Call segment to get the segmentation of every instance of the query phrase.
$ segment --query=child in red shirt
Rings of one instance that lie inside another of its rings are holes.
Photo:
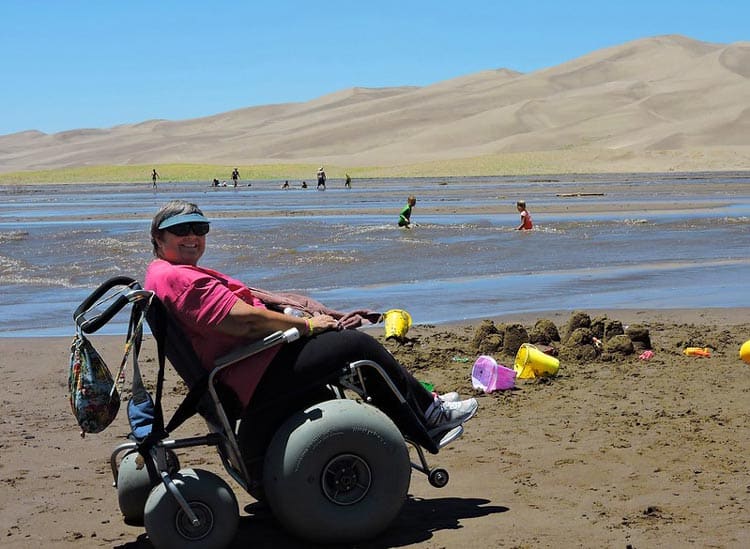
[[[529,230],[533,228],[532,220],[530,214],[527,210],[525,201],[517,201],[517,209],[521,216],[521,224],[517,228],[517,230]]]

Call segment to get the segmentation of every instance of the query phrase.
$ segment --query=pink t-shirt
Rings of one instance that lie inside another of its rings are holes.
[[[251,341],[245,338],[223,334],[215,328],[227,315],[239,298],[252,306],[266,308],[242,282],[210,269],[188,265],[177,265],[158,258],[150,264],[146,272],[144,287],[154,292],[176,319],[187,336],[204,368],[212,370],[216,359]],[[234,390],[243,406],[247,405],[264,372],[281,347],[277,345],[227,368],[222,374],[221,380]]]

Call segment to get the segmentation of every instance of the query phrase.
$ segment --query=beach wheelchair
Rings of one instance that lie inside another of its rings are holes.
[[[205,469],[181,468],[176,451],[194,447],[215,446],[226,472],[255,499],[266,502],[279,523],[294,535],[314,543],[358,542],[375,536],[387,528],[400,511],[406,499],[412,469],[425,474],[433,487],[444,487],[450,478],[446,469],[429,467],[424,451],[436,454],[439,449],[426,431],[416,440],[405,437],[390,418],[370,403],[365,377],[379,375],[400,402],[404,414],[419,423],[400,391],[377,363],[363,359],[349,364],[336,373],[278,399],[289,415],[270,425],[258,420],[264,416],[244,416],[232,391],[222,384],[218,375],[241,360],[274,345],[291,342],[300,337],[296,329],[275,333],[219,359],[210,373],[204,369],[178,325],[158,299],[129,277],[115,277],[102,284],[77,308],[74,318],[84,333],[94,333],[128,305],[131,309],[128,341],[134,340],[133,367],[133,393],[128,404],[130,440],[114,448],[110,461],[120,509],[127,524],[143,524],[150,540],[157,549],[196,547],[203,549],[225,547],[234,539],[239,525],[238,502],[229,484],[218,475]],[[144,388],[137,360],[144,317],[156,342],[159,364],[154,396]],[[188,393],[165,426],[162,408],[165,356],[188,387]],[[197,412],[207,422],[207,435],[173,439],[171,433]],[[409,446],[416,450],[417,462],[412,461]]]

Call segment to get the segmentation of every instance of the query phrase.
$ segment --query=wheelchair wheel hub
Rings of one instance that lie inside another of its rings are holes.
[[[323,492],[330,501],[338,505],[353,505],[360,501],[368,494],[372,481],[372,473],[366,461],[357,455],[349,454],[341,454],[330,460],[323,470],[321,480]]]
[[[193,525],[186,513],[181,510],[178,512],[175,518],[177,532],[187,540],[196,541],[205,537],[211,532],[214,523],[212,510],[201,502],[190,502],[190,508],[199,520],[199,525]]]

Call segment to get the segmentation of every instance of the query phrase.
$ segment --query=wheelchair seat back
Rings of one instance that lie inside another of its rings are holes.
[[[160,300],[155,295],[147,313],[147,321],[155,338],[163,342],[165,355],[174,369],[185,383],[190,391],[203,392],[196,405],[196,411],[210,424],[214,427],[220,426],[220,422],[217,417],[215,405],[206,389],[207,385],[208,372],[202,365],[189,340],[176,320],[169,312]],[[225,412],[230,419],[234,423],[241,413],[241,404],[233,391],[219,381],[216,388]]]

